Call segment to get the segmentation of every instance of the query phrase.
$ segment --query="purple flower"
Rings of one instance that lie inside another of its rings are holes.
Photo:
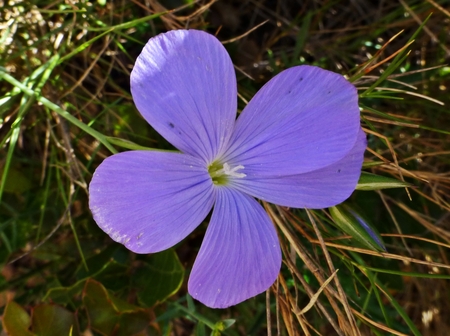
[[[297,66],[284,71],[268,82],[254,97],[236,120],[237,102],[236,77],[231,59],[220,42],[212,35],[197,30],[176,30],[151,38],[138,58],[131,75],[131,92],[137,108],[148,123],[181,152],[129,151],[108,157],[97,169],[90,184],[90,205],[95,221],[111,238],[137,253],[152,253],[168,249],[182,240],[200,224],[214,207],[208,228],[190,276],[188,286],[191,295],[209,307],[224,308],[241,302],[266,290],[276,280],[281,264],[281,253],[276,230],[264,209],[253,197],[282,206],[301,208],[323,208],[333,206],[347,199],[353,191],[360,175],[366,141],[360,123],[356,88],[340,75],[311,66]]]

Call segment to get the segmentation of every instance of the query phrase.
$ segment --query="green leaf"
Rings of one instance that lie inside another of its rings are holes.
[[[56,287],[50,288],[42,300],[45,301],[50,300],[56,303],[64,305],[68,304],[72,300],[74,296],[81,294],[86,281],[89,278],[93,278],[99,281],[110,289],[115,290],[123,289],[129,281],[129,276],[127,273],[128,268],[123,264],[116,261],[116,258],[126,263],[127,259],[123,255],[124,248],[118,244],[112,244],[99,253],[87,259],[86,261],[90,271],[86,271],[84,267],[80,267],[76,272],[76,278],[80,280],[68,287]]]
[[[77,279],[82,279],[93,278],[98,281],[99,281],[107,288],[114,291],[120,290],[129,285],[129,281],[128,266],[126,266],[128,258],[128,252],[124,255],[125,248],[119,244],[111,244],[101,252],[92,256],[86,260],[87,265],[89,270],[87,271],[81,264],[76,273]]]
[[[84,279],[77,282],[73,285],[68,287],[56,287],[50,288],[42,300],[46,301],[50,300],[56,303],[65,305],[69,303],[75,295],[79,295],[82,291],[83,287],[85,283]]]
[[[31,324],[31,319],[28,313],[19,305],[11,300],[6,306],[2,320],[2,324],[4,329],[9,336],[31,336],[35,335],[28,330]]]
[[[330,213],[337,227],[360,243],[365,247],[372,250],[382,252],[386,251],[381,238],[374,228],[369,223],[367,219],[362,216],[349,206],[344,204],[343,204],[330,208]]]
[[[48,336],[52,336],[71,335],[75,336],[79,334],[78,324],[74,314],[62,307],[52,304],[42,304],[37,306],[33,309],[32,320],[32,329],[37,335]]]
[[[198,322],[196,327],[195,330],[195,336],[206,336],[205,324],[204,323],[200,321],[201,322]]]
[[[189,312],[194,313],[196,312],[196,309],[194,301],[192,297],[187,293],[186,296],[187,305],[188,309]]]
[[[365,172],[362,172],[361,176],[355,190],[376,190],[393,188],[397,188],[410,187],[412,184],[391,178],[377,175]]]
[[[225,319],[221,321],[220,321],[215,324],[215,326],[214,330],[221,331],[225,331],[223,330],[227,329],[233,325],[236,321],[235,319]]]
[[[86,281],[83,296],[83,302],[85,306],[91,328],[103,335],[130,336],[140,334],[147,328],[153,319],[150,310],[139,308],[109,294],[102,284],[94,280],[90,279]]]
[[[165,251],[151,255],[146,263],[137,269],[133,277],[133,280],[137,288],[138,298],[139,302],[144,306],[151,307],[166,300],[169,297],[178,291],[183,281],[184,275],[184,270],[176,254],[173,250],[167,250]]]

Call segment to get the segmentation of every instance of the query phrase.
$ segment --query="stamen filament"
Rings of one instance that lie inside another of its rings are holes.
[[[223,168],[223,170],[222,168],[224,174],[235,177],[240,178],[246,177],[246,174],[244,173],[238,173],[235,171],[246,168],[242,165],[239,165],[231,169],[230,165],[228,163],[224,163]]]
[[[210,175],[212,178],[219,177],[225,175],[226,175],[238,178],[243,178],[247,176],[245,173],[239,173],[236,171],[246,168],[242,165],[239,165],[232,168],[231,167],[228,163],[224,163],[222,168],[215,171],[210,171]]]

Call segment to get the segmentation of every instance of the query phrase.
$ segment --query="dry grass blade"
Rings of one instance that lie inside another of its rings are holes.
[[[448,58],[449,56],[450,58],[450,49],[445,46],[430,29],[426,26],[423,27],[423,28],[425,32],[429,35],[434,42],[440,45],[440,46],[445,52]],[[404,0],[399,0],[399,1],[403,6],[407,12],[411,15],[420,26],[423,22],[417,14],[406,4]]]
[[[187,16],[176,16],[177,20],[184,21],[188,21],[202,14],[210,8],[214,3],[218,1],[219,0],[211,0],[210,2],[201,6],[201,7],[191,14]]]
[[[262,22],[244,33],[234,38],[228,40],[222,41],[222,44],[226,44],[238,41],[239,40],[246,36],[260,27],[266,24],[270,20],[266,20]]]
[[[404,235],[396,234],[389,234],[385,233],[387,234],[382,234],[382,236],[391,237],[401,237],[409,239],[418,240],[433,244],[434,245],[445,247],[445,248],[450,249],[450,244],[448,244],[435,240],[422,237],[415,236],[411,235],[407,235],[403,234]]]
[[[427,2],[431,4],[443,13],[450,18],[450,12],[448,11],[433,0],[426,0]]]
[[[443,106],[445,103],[441,101],[425,95],[410,91],[392,88],[384,87],[376,87],[375,89],[379,92],[384,91],[388,91],[393,92],[402,93],[414,96],[431,101],[432,102]],[[368,87],[357,87],[359,88],[357,89],[364,90],[368,89]]]
[[[360,332],[356,324],[354,317],[351,313],[351,310],[347,300],[347,297],[337,277],[333,279],[338,290],[339,296],[340,301],[343,306],[347,316],[349,324],[351,328],[348,332],[352,335],[360,335]],[[332,273],[336,272],[332,261],[322,236],[314,218],[310,211],[306,209],[306,212],[311,223],[318,238],[327,262],[329,268]]]
[[[372,256],[381,257],[389,259],[398,260],[405,262],[414,263],[424,265],[431,267],[435,267],[447,269],[450,269],[450,265],[434,262],[429,261],[425,261],[418,259],[390,253],[384,252],[376,252],[369,250],[361,248],[348,246],[343,245],[329,242],[325,242],[325,245],[329,247],[334,247],[342,250],[346,250],[363,254],[372,255]],[[310,242],[320,245],[320,241],[316,240]]]
[[[365,69],[364,73],[366,74],[370,72],[378,67],[383,64],[387,62],[396,56],[407,48],[413,43],[414,43],[414,40],[412,40],[401,48],[387,57],[381,61],[370,67],[366,69]],[[390,42],[401,33],[400,31],[400,33],[394,36],[394,38],[387,42],[389,43]],[[385,43],[384,48],[388,45],[386,44]],[[383,50],[383,48],[381,48],[380,51]]]
[[[360,318],[370,324],[378,328],[379,329],[391,334],[399,336],[408,336],[408,334],[405,334],[392,329],[384,325],[373,321],[357,311],[353,309],[352,308],[352,312]]]
[[[321,269],[313,261],[302,247],[290,230],[279,217],[275,214],[273,210],[269,205],[265,204],[265,207],[273,221],[281,230],[286,238],[294,249],[296,253],[305,264],[316,277],[321,285],[327,280],[321,275]],[[329,286],[326,286],[324,292],[340,322],[342,329],[337,325],[327,312],[319,306],[322,310],[328,321],[340,336],[344,335],[343,329],[352,330],[333,297],[339,297],[337,292]],[[309,296],[311,297],[315,294],[309,287],[307,283],[306,284],[299,274],[298,277],[304,287],[307,291]],[[294,272],[297,273],[295,265],[291,264]],[[288,263],[292,263],[288,258]]]
[[[380,62],[375,65],[371,66],[370,65],[378,59],[381,55],[383,51],[385,51],[389,44],[390,44],[399,36],[403,33],[403,30],[402,30],[396,34],[389,39],[375,54],[375,55],[368,60],[368,61],[363,64],[360,65],[356,73],[356,74],[360,74],[362,73],[366,74],[370,72],[377,67],[382,64],[396,56],[399,53],[404,50],[407,46],[408,45],[406,45],[401,48],[384,60]]]
[[[290,258],[286,258],[286,263],[291,272],[293,272],[295,276],[298,280],[307,293],[310,299],[315,295],[315,294],[309,284],[305,280],[302,275],[297,269],[294,262]],[[320,301],[315,301],[315,304],[320,311],[325,317],[329,323],[333,326],[334,330],[339,334],[337,335],[343,335],[343,333],[333,318]],[[296,305],[292,306],[292,310],[294,313],[300,309]],[[287,254],[286,250],[282,244],[283,251],[285,255]],[[321,286],[325,289],[327,287]],[[294,300],[289,300],[292,302]]]
[[[329,283],[330,282],[331,282],[339,270],[338,269],[334,271],[334,272],[322,285],[319,289],[313,296],[310,300],[310,301],[302,310],[298,312],[293,312],[296,314],[304,314],[310,310],[314,305],[318,299],[321,293]]]
[[[394,161],[394,166],[396,167],[400,177],[401,181],[405,182],[402,172],[402,170],[398,162],[397,156],[391,144],[389,138],[377,132],[364,128],[363,128],[365,132],[376,136],[384,140],[385,143],[388,147]],[[411,199],[411,197],[408,188],[405,188],[409,198]]]
[[[266,292],[266,310],[267,328],[267,334],[268,336],[272,336],[272,330],[271,326],[272,326],[271,320],[270,301],[270,290],[269,288]]]
[[[391,202],[393,202],[399,207],[407,213],[418,222],[421,224],[431,232],[432,232],[443,239],[448,243],[450,243],[450,233],[446,230],[435,225],[428,220],[424,218],[423,214],[422,214],[417,211],[411,209],[404,204],[405,203],[395,201],[395,200],[390,199]],[[441,265],[440,267],[450,268],[450,266]]]
[[[100,58],[101,58],[108,47],[110,43],[110,39],[108,35],[107,37],[105,37],[104,45],[100,51],[91,62],[88,67],[84,72],[79,78],[74,85],[65,92],[58,99],[62,99],[66,96],[72,93],[76,88],[82,84],[82,83],[91,72],[94,67],[97,63]]]
[[[378,118],[373,117],[365,116],[365,119],[371,121],[377,122],[385,124],[389,124],[398,126],[402,127],[419,128],[420,128],[420,126],[415,124],[407,123],[396,121]]]
[[[400,226],[394,214],[386,200],[383,193],[381,191],[377,191],[377,192],[380,197],[392,220],[396,228],[400,235],[403,245],[408,252],[411,256],[413,255],[412,252],[408,246],[405,239],[402,236],[402,234]]]

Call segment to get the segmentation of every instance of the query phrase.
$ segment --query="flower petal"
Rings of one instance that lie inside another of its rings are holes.
[[[157,36],[150,39],[139,56],[131,74],[131,92],[137,108],[146,120],[167,140],[183,152],[202,158],[209,163],[222,151],[228,142],[235,122],[237,105],[237,93],[235,72],[230,58],[227,52],[220,42],[213,36],[205,32],[193,30],[175,30]]]
[[[270,178],[252,178],[250,175],[245,178],[232,180],[232,186],[242,191],[265,201],[284,206],[299,208],[310,208],[317,209],[330,207],[340,203],[347,199],[355,189],[361,174],[361,170],[366,146],[366,137],[364,132],[361,128],[357,140],[350,152],[341,160],[321,169],[302,174]]]
[[[89,205],[95,220],[101,229],[105,231],[114,240],[125,245],[130,250],[137,253],[149,253],[161,251],[174,245],[183,239],[198,226],[211,210],[214,200],[214,192],[213,185],[205,166],[200,159],[185,154],[144,151],[128,151],[108,157],[96,170],[89,187]]]
[[[238,118],[229,148],[222,160],[232,166],[243,165],[246,169],[241,171],[247,175],[266,176],[278,176],[304,173],[325,167],[343,158],[353,148],[360,126],[360,114],[356,88],[341,75],[312,66],[298,66],[286,70],[274,77],[256,94]]]
[[[214,308],[223,308],[237,304],[268,289],[276,279],[281,266],[281,252],[276,231],[268,216],[260,204],[254,199],[249,196],[232,189],[221,187],[217,189],[217,199],[210,223],[200,250],[192,270],[188,284],[189,292],[193,297],[208,306]]]

